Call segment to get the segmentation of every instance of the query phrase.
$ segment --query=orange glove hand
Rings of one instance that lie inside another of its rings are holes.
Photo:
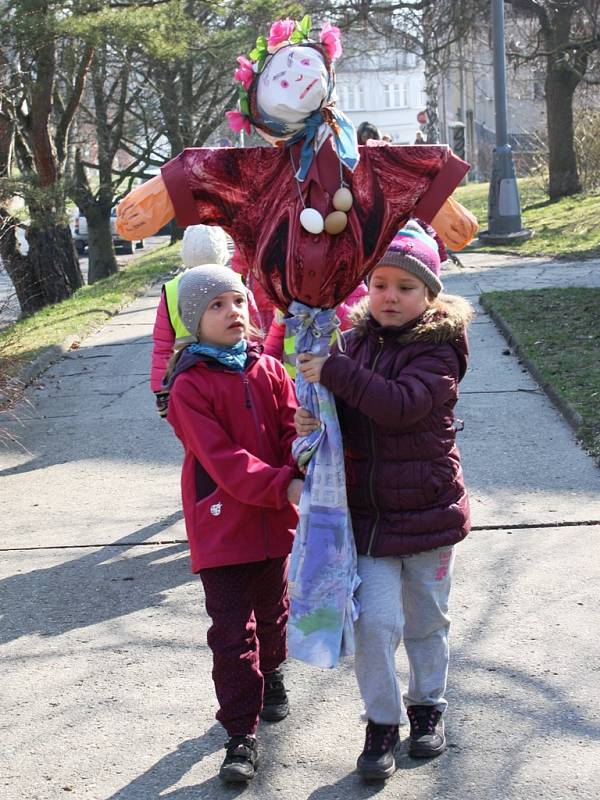
[[[443,241],[445,246],[454,251],[459,251],[472,241],[478,229],[478,223],[473,214],[452,197],[449,197],[431,222],[433,228]]]
[[[119,235],[128,240],[141,239],[152,235],[172,219],[175,215],[175,211],[162,177],[158,175],[134,189],[118,204],[117,209],[116,229]]]

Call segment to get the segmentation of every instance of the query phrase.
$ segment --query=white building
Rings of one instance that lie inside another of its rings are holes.
[[[349,117],[356,127],[365,120],[373,124],[383,133],[388,133],[396,144],[413,144],[418,127],[417,114],[425,109],[423,66],[416,55],[387,47],[383,41],[378,50],[372,49],[368,52],[355,55],[345,54],[336,67],[338,103],[341,110]]]

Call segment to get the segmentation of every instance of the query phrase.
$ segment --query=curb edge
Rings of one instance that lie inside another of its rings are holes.
[[[106,320],[88,331],[83,336],[71,335],[60,344],[50,345],[41,352],[37,357],[23,365],[16,375],[12,376],[6,385],[19,385],[23,388],[27,387],[52,365],[61,359],[71,350],[74,343],[83,341],[88,336],[100,329],[106,324]],[[136,291],[134,296],[116,310],[109,319],[117,316],[132,303],[140,297],[144,296],[158,283],[165,280],[165,275],[160,277]],[[2,389],[0,389],[0,410],[6,410],[7,405],[3,397]]]
[[[519,359],[558,410],[569,424],[575,433],[578,433],[584,421],[581,416],[568,401],[563,398],[541,374],[529,357],[524,354],[518,338],[504,318],[493,308],[488,305],[483,295],[480,295],[479,301],[484,310],[501,332],[509,345],[513,348]]]

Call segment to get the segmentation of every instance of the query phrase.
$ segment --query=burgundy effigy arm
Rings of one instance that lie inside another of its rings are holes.
[[[423,220],[430,224],[446,200],[460,183],[469,170],[469,164],[450,151],[448,159],[433,180],[425,193],[414,208],[413,216]]]

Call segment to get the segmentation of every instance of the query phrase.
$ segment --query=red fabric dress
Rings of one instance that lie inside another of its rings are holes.
[[[337,236],[310,234],[301,227],[299,217],[304,206],[316,208],[324,217],[333,210],[331,198],[340,185],[340,163],[329,138],[314,159],[306,179],[300,183],[295,180],[292,164],[299,165],[300,142],[288,149],[272,147],[244,148],[189,148],[166,164],[161,172],[175,210],[178,224],[184,226],[201,223],[219,225],[232,237],[249,268],[275,304],[284,311],[294,299],[311,306],[333,307],[345,299],[382,256],[396,232],[411,215],[430,221],[467,172],[469,167],[446,146],[396,146],[380,143],[359,147],[360,160],[353,174],[344,168],[344,180],[355,197],[346,229]]]

